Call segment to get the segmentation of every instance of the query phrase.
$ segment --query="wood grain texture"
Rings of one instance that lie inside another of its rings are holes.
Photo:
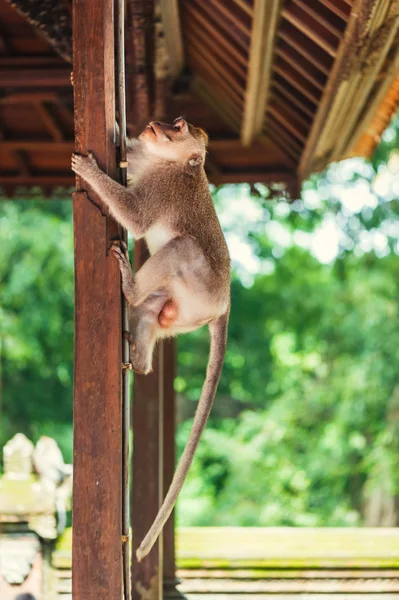
[[[172,481],[175,469],[176,459],[175,437],[176,427],[176,400],[174,387],[174,383],[176,368],[176,344],[174,339],[166,339],[164,343],[163,377],[164,399],[163,442],[163,463],[164,475],[163,480],[165,497]],[[179,598],[183,597],[175,587],[178,582],[176,578],[175,555],[175,512],[174,510],[164,526],[163,537],[163,551],[164,555],[163,560],[163,593],[164,599]]]
[[[162,372],[163,366],[163,344],[158,342],[154,353],[152,373],[145,376],[135,374],[133,392],[133,413],[132,417],[133,431],[132,493],[131,519],[133,535],[132,560],[132,600],[160,600],[162,596],[163,572],[162,534],[148,555],[139,563],[136,557],[136,552],[141,542],[147,533],[161,505],[163,497],[163,409],[164,405]],[[148,254],[144,240],[135,243],[135,267],[137,271],[147,258]]]
[[[119,268],[108,252],[110,240],[118,235],[118,227],[115,222],[103,216],[101,210],[88,200],[86,193],[76,192],[73,201],[75,246],[75,357],[74,402],[74,474],[72,559],[73,563],[73,577],[72,588],[74,600],[120,600],[122,591],[121,534],[121,484],[122,480],[121,429],[121,300]],[[74,78],[76,151],[83,153],[92,150],[102,168],[111,176],[115,176],[114,123],[115,119],[114,80],[114,29],[112,0],[100,0],[88,3],[83,0],[74,0]],[[83,188],[85,184],[78,180],[76,186]]]

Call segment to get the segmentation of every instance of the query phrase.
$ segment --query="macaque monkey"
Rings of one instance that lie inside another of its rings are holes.
[[[125,243],[114,244],[112,249],[121,271],[123,292],[129,304],[129,326],[130,358],[134,371],[143,374],[150,373],[154,346],[158,339],[196,330],[207,323],[210,333],[210,353],[205,381],[187,444],[163,504],[152,526],[137,551],[138,561],[148,554],[172,511],[185,479],[210,412],[220,377],[226,348],[228,320],[230,308],[230,260],[225,240],[212,201],[204,168],[207,140],[207,135],[202,129],[194,127],[179,117],[171,125],[152,121],[137,138],[128,142],[128,187],[124,188],[101,171],[91,153],[88,157],[72,154],[72,170],[84,179],[109,209],[110,214],[137,239],[145,238],[151,256],[133,277]]]

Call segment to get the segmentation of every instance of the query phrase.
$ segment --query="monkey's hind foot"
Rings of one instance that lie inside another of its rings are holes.
[[[127,244],[122,240],[112,242],[111,250],[118,262],[121,272],[125,268],[129,269],[130,272],[131,268],[128,253],[128,249]]]
[[[142,354],[138,354],[136,346],[132,333],[128,331],[124,331],[123,334],[124,338],[129,342],[130,348],[130,360],[129,367],[125,366],[121,368],[128,368],[132,370],[136,373],[142,375],[146,375],[152,371],[152,364],[148,361],[147,357]]]

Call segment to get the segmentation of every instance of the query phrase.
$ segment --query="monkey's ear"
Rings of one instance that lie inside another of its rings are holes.
[[[198,166],[203,162],[203,159],[201,155],[199,154],[194,154],[190,157],[189,161],[189,165],[193,167]]]

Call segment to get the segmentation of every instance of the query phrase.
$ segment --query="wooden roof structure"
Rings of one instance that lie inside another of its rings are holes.
[[[369,156],[398,104],[399,42],[399,0],[133,0],[128,0],[125,27],[122,18],[125,0],[72,0],[47,0],[0,0],[0,186],[10,195],[19,188],[39,186],[48,191],[75,183],[69,163],[73,149],[86,155],[90,148],[107,174],[116,177],[115,109],[123,68],[115,49],[123,48],[121,31],[126,34],[127,118],[133,135],[152,117],[168,121],[180,114],[208,131],[211,140],[206,165],[211,182],[284,184],[292,197],[297,197],[300,180],[332,161],[354,155]],[[122,348],[122,332],[126,329],[119,270],[108,249],[121,232],[112,217],[105,217],[94,194],[82,190],[73,194],[75,274],[74,451],[72,586],[74,600],[122,598],[130,599],[129,556],[129,476],[129,406]],[[133,435],[131,505],[132,555],[154,519],[174,472],[174,376],[175,360],[173,339],[157,345],[152,374],[135,376],[132,407]],[[148,557],[131,563],[132,600],[156,600],[177,597],[173,515]],[[144,244],[139,241],[135,248],[136,268],[147,258]],[[73,89],[71,80],[73,52]]]
[[[223,0],[159,0],[160,18],[167,58],[168,90],[163,111],[166,121],[181,114],[210,133],[210,143],[207,165],[210,181],[216,184],[247,182],[284,183],[293,197],[298,196],[298,184],[311,173],[323,169],[329,162],[353,156],[370,156],[399,104],[399,0]],[[52,0],[0,0],[0,186],[10,195],[19,187],[41,186],[46,190],[73,185],[74,178],[70,170],[70,157],[73,150],[73,96],[70,78],[72,15],[71,0],[63,0],[53,6]],[[132,59],[127,53],[127,74]]]

